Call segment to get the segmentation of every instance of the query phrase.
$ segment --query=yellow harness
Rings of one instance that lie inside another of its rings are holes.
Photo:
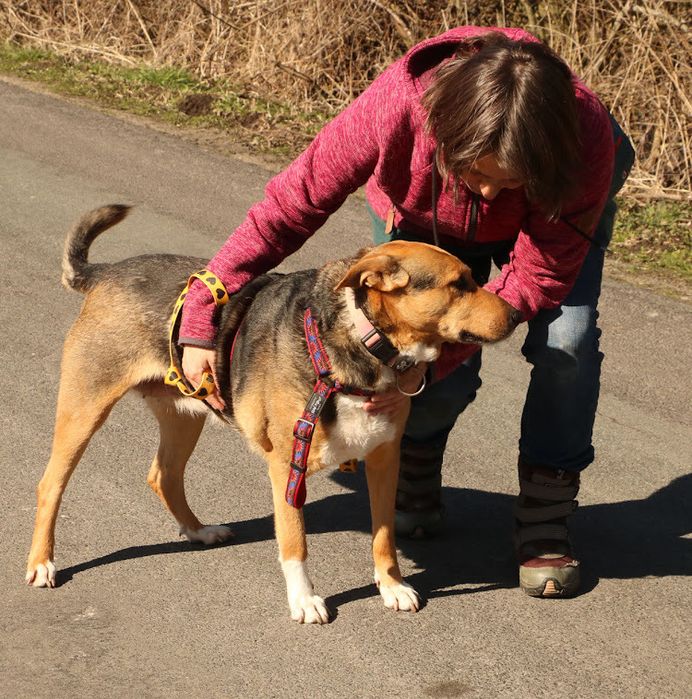
[[[204,372],[200,384],[196,389],[189,386],[177,361],[177,353],[174,347],[174,335],[177,327],[179,315],[193,279],[199,279],[210,291],[217,307],[224,305],[229,301],[229,296],[225,288],[216,275],[208,270],[204,269],[191,275],[185,287],[176,301],[170,321],[169,342],[169,353],[170,363],[164,379],[165,384],[177,387],[183,396],[203,400],[215,390],[214,378],[210,372]]]

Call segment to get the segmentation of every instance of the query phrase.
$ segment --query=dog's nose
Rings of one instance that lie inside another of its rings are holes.
[[[523,317],[522,313],[516,309],[513,308],[509,315],[509,321],[513,328],[515,327],[522,321]]]

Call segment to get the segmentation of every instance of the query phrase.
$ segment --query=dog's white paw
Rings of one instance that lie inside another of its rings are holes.
[[[307,573],[305,561],[289,560],[281,563],[286,582],[288,601],[292,619],[300,623],[315,624],[326,624],[329,620],[329,611],[323,599],[314,594],[314,589]]]
[[[44,563],[38,564],[28,569],[25,578],[27,584],[34,587],[47,587],[51,588],[55,587],[56,572],[56,568],[52,560],[48,560]]]
[[[291,618],[299,623],[312,624],[326,624],[329,620],[329,611],[323,599],[316,595],[303,595],[298,598],[290,601]]]
[[[414,588],[406,582],[396,583],[386,585],[380,582],[379,577],[375,572],[375,582],[384,601],[385,607],[397,611],[406,611],[417,612],[421,607],[420,597]]]
[[[185,536],[191,542],[197,542],[209,545],[225,542],[233,538],[234,534],[228,526],[222,525],[209,525],[204,526],[197,530],[193,530],[186,527],[181,527],[180,534]]]

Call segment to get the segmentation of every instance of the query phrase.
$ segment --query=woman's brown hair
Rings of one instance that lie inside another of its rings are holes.
[[[461,174],[481,157],[494,154],[500,166],[517,174],[530,201],[534,202],[551,218],[557,218],[566,199],[573,192],[581,169],[579,127],[572,74],[566,64],[544,44],[530,41],[515,41],[498,32],[489,32],[463,42],[454,57],[442,64],[422,100],[428,112],[427,126],[438,142],[437,166],[445,178],[452,179],[456,188]]]

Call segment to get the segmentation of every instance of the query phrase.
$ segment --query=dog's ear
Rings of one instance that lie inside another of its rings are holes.
[[[386,292],[405,287],[409,282],[409,275],[396,258],[390,255],[382,254],[367,254],[355,262],[335,288],[337,290],[346,287],[355,288],[365,286]]]

